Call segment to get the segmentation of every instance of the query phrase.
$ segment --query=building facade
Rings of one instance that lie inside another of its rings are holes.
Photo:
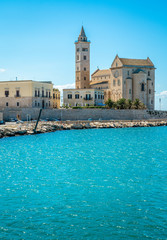
[[[104,102],[105,102],[109,99],[111,99],[110,91],[111,81],[111,70],[109,69],[101,70],[97,69],[91,76],[91,80],[90,84],[91,88],[98,89],[103,89],[104,91]]]
[[[60,108],[60,91],[57,89],[53,88],[53,108]]]
[[[52,108],[53,106],[52,95],[53,97],[53,86],[52,82],[41,82],[29,80],[24,80],[20,81],[1,81],[0,84],[0,107],[3,108],[9,107],[10,108],[20,108],[18,107],[25,108],[27,107],[32,108]]]
[[[135,59],[121,58],[117,55],[111,65],[111,68],[103,70],[97,69],[91,76],[91,81],[90,78],[90,41],[88,41],[83,26],[77,41],[75,43],[75,89],[69,91],[77,90],[79,95],[82,96],[83,90],[92,91],[89,89],[94,89],[100,91],[104,90],[104,99],[103,103],[109,99],[116,101],[122,98],[129,99],[135,102],[135,99],[139,99],[149,110],[154,110],[155,102],[155,68],[153,63],[149,58],[145,59]],[[67,90],[64,90],[63,102],[68,105],[68,103],[75,107],[78,104],[85,106],[84,97],[79,100],[67,98]],[[97,104],[94,100],[90,104]],[[70,93],[73,95],[74,93]]]
[[[80,89],[89,88],[90,78],[90,41],[88,41],[84,30],[83,25],[79,36],[77,41],[75,43],[75,87],[76,89]]]
[[[104,99],[104,92],[103,90],[93,89],[65,89],[64,88],[63,93],[64,106],[72,107],[79,106],[97,106],[103,105]]]
[[[90,85],[93,88],[100,89],[104,89],[104,99],[105,101],[109,99],[116,101],[122,98],[129,99],[133,101],[138,98],[149,110],[154,110],[155,102],[155,68],[153,62],[149,58],[145,59],[135,59],[121,58],[117,55],[114,60],[112,64],[110,69],[105,70],[101,70],[97,69],[91,76],[91,80]]]

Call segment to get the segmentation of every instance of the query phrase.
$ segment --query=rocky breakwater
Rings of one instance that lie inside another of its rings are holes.
[[[150,127],[163,126],[167,126],[167,119],[165,120],[150,120],[144,121],[146,120],[140,121],[89,121],[74,121],[56,122],[52,121],[48,122],[39,122],[38,127],[36,132],[33,131],[36,123],[33,122],[29,123],[24,122],[19,124],[9,123],[6,125],[1,125],[0,128],[0,138],[7,137],[19,136],[24,135],[40,134],[41,133],[53,132],[59,130],[85,129],[102,128],[120,128],[141,127]]]

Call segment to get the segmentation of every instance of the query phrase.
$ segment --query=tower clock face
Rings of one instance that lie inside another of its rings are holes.
[[[117,70],[114,74],[114,76],[116,79],[119,75],[119,72]]]

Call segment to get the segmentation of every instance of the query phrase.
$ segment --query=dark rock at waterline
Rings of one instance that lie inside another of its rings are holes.
[[[16,131],[15,134],[19,135],[23,135],[27,134],[27,130],[19,130],[21,131]]]

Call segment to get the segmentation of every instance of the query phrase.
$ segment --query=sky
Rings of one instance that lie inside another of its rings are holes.
[[[123,58],[137,58],[142,59],[150,57],[156,68],[156,76],[155,81],[156,89],[156,109],[167,110],[167,34],[167,0],[161,0],[157,1],[153,0],[118,0],[107,0],[99,1],[89,0],[80,1],[72,0],[68,1],[46,0],[0,0],[0,81],[5,81],[18,79],[23,80],[52,81],[58,88],[74,87],[75,77],[75,50],[74,41],[77,39],[83,24],[87,36],[91,43],[90,53],[91,59],[91,74],[97,69],[97,65],[100,69],[105,69],[110,67],[116,55]],[[159,104],[159,98],[161,98],[161,107]]]

